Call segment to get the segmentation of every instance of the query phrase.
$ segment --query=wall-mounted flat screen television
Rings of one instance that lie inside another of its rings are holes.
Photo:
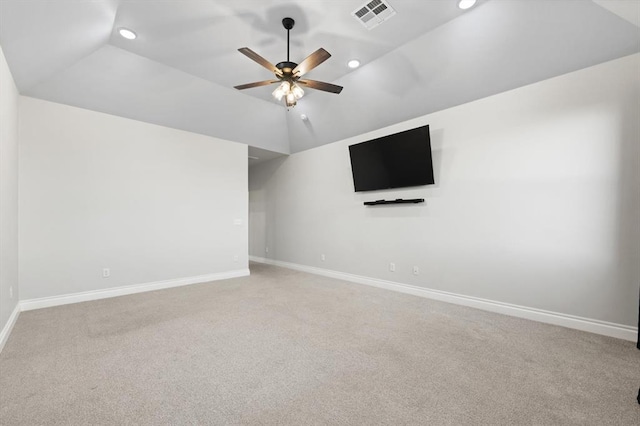
[[[357,144],[349,146],[353,178],[356,192],[434,184],[429,126],[428,125],[386,136]]]

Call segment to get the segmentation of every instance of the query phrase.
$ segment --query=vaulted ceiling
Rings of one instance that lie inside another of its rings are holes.
[[[458,0],[385,0],[397,13],[371,30],[351,15],[366,2],[359,0],[64,0],[1,0],[0,5],[0,42],[18,89],[25,95],[244,143],[262,154],[297,152],[583,68],[640,51],[640,0],[481,0],[469,11],[457,8]],[[236,50],[247,46],[274,63],[286,60],[286,33],[280,20],[288,15],[297,21],[291,32],[291,60],[297,63],[321,46],[333,56],[306,75],[310,78],[345,86],[340,95],[308,90],[296,107],[289,110],[272,98],[273,85],[238,91],[235,85],[272,78],[272,74]],[[133,29],[139,38],[126,41],[116,31],[122,27]],[[361,67],[352,71],[346,64],[352,58],[361,60]]]

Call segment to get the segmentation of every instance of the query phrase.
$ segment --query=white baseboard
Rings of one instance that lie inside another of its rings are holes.
[[[0,332],[0,352],[1,352],[14,326],[21,311],[19,302],[15,307],[7,322]]]
[[[20,310],[25,311],[82,302],[114,297],[138,293],[188,285],[207,282],[247,276],[250,274],[249,269],[242,269],[233,271],[190,277],[146,283],[124,286],[113,288],[82,292],[49,297],[25,300],[20,302]]]
[[[436,290],[395,282],[372,278],[319,268],[258,257],[250,256],[249,260],[256,262],[269,264],[286,268],[347,281],[386,289],[432,299],[526,319],[565,327],[607,336],[635,342],[638,335],[638,328],[624,325],[533,308]]]

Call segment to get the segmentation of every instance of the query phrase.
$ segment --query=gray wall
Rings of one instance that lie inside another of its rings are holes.
[[[250,168],[250,255],[364,276],[630,326],[637,324],[637,305],[640,276],[640,178],[639,79],[640,55],[634,55],[418,118]],[[364,193],[354,193],[347,145],[429,123],[431,130],[436,184],[432,186]],[[364,207],[365,200],[425,197],[425,204]],[[412,274],[413,265],[421,268],[418,277]],[[388,263],[395,262],[397,270],[390,273]]]
[[[19,299],[18,288],[18,100],[19,96],[3,53],[0,47],[0,332],[4,327],[15,308]]]
[[[247,145],[26,97],[20,97],[20,240],[19,261],[21,300],[25,300],[242,270],[248,267],[247,226],[248,205],[247,188]],[[110,268],[110,278],[102,278],[102,268]]]

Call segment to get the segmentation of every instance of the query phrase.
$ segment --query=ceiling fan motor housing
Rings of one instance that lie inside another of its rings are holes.
[[[276,68],[277,68],[282,71],[285,76],[290,75],[295,67],[299,64],[292,62],[288,61],[284,61],[277,64],[276,63]]]

